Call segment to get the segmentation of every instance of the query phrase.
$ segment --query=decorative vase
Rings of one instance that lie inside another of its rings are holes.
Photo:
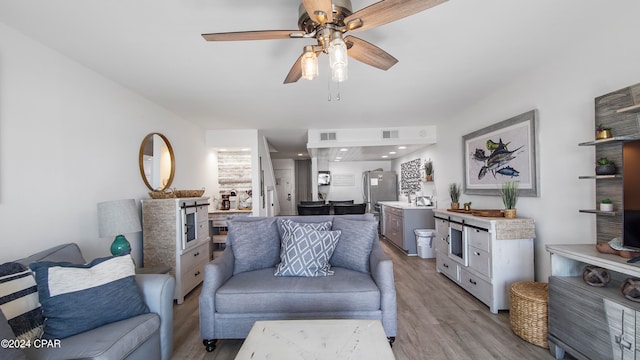
[[[507,218],[516,218],[516,209],[505,209],[504,212],[504,217]]]
[[[451,209],[459,209],[459,205],[461,205],[457,202],[452,202],[451,205]]]
[[[595,170],[596,175],[612,175],[616,174],[616,172],[617,168],[616,168],[615,164],[608,164],[604,165],[596,165]]]
[[[426,175],[426,177],[425,178],[427,182],[433,181],[433,175]]]
[[[600,211],[606,211],[608,212],[613,211],[613,204],[609,203],[600,203]]]
[[[470,205],[468,204],[464,204],[464,210],[466,211],[470,211]]]
[[[613,137],[612,136],[611,130],[605,129],[607,130],[597,130],[596,133],[596,139],[598,140],[605,139]]]

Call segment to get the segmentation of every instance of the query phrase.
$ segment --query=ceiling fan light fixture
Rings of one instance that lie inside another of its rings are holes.
[[[336,31],[332,35],[332,39],[330,42],[328,50],[329,56],[329,63],[332,75],[332,81],[342,82],[348,79],[347,73],[348,59],[347,48],[340,32]]]
[[[305,46],[303,54],[301,61],[302,75],[303,79],[312,80],[317,77],[319,73],[318,66],[318,59],[316,54],[314,50],[313,51],[313,46]]]

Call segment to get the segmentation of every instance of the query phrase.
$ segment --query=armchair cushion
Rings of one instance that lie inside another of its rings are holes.
[[[117,321],[150,312],[143,299],[135,280],[135,266],[130,255],[111,257],[99,258],[85,265],[80,265],[68,263],[40,262],[31,264],[30,268],[34,271],[43,312],[45,317],[44,334],[43,339],[61,339]]]
[[[285,219],[282,224],[284,228],[284,236],[282,240],[280,257],[281,261],[277,267],[274,275],[279,276],[300,276],[311,277],[333,275],[333,271],[330,270],[329,260],[336,246],[340,237],[340,231],[326,231],[331,227],[331,222],[308,224],[299,224]]]
[[[377,241],[377,222],[373,221],[365,221],[346,219],[339,217],[334,217],[332,229],[341,231],[342,235],[330,260],[331,266],[341,267],[366,273],[370,272],[370,255],[375,241]]]
[[[22,264],[15,262],[11,262],[0,265],[0,309],[18,340],[34,340],[42,336],[44,319],[42,315],[41,308],[38,298],[36,283],[31,271]]]
[[[243,272],[274,267],[279,262],[280,248],[280,240],[275,218],[268,218],[255,221],[233,221],[228,222],[229,233],[228,240],[233,252],[235,260],[233,275]]]

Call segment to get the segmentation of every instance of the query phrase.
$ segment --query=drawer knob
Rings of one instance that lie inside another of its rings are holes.
[[[449,265],[445,263],[444,265],[443,263],[443,267],[448,268],[449,268]]]
[[[469,282],[474,285],[477,285],[477,282],[471,279],[469,279]]]
[[[198,271],[193,275],[196,277],[200,275],[200,271]]]
[[[474,255],[479,256],[480,256],[480,253],[476,251],[474,251]]]
[[[196,257],[200,255],[199,251],[198,253],[197,251],[195,254],[194,252],[194,257]]]

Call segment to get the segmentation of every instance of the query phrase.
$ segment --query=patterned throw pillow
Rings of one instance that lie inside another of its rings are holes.
[[[34,340],[42,336],[44,319],[38,297],[36,282],[31,271],[23,265],[19,263],[12,262],[0,265],[0,309],[7,320],[17,339],[22,340]]]
[[[80,265],[68,263],[40,262],[30,264],[30,268],[35,272],[35,276],[38,287],[39,298],[45,318],[43,339],[60,339],[93,329],[106,324],[150,312],[135,281],[135,266],[130,255],[111,257],[99,258],[86,265]]]
[[[282,240],[280,262],[277,267],[274,275],[279,276],[296,276],[313,277],[333,275],[333,271],[330,270],[329,260],[340,238],[340,231],[327,231],[327,224],[298,224],[291,221],[287,220],[283,222],[285,234]],[[316,230],[319,228],[324,230]]]

